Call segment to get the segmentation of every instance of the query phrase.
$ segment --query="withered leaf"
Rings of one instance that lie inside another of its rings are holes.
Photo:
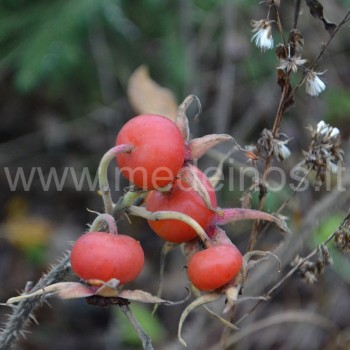
[[[170,119],[175,120],[177,113],[177,105],[175,97],[171,90],[161,86],[150,77],[146,66],[142,65],[133,72],[129,79],[127,89],[127,94],[131,105],[135,112],[139,114],[152,113],[162,115]]]
[[[324,16],[323,11],[323,7],[319,2],[318,0],[305,0],[308,7],[309,7],[310,13],[313,17],[320,19],[324,24],[325,28],[328,32],[331,36],[337,26],[333,23],[327,20]]]

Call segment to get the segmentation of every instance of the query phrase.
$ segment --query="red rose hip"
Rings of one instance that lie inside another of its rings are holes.
[[[75,243],[72,249],[70,258],[72,269],[82,280],[101,280],[106,282],[113,278],[119,279],[121,285],[133,280],[138,276],[142,269],[144,264],[144,253],[138,241],[128,236],[118,234],[116,235],[104,232],[88,232],[80,237]]]
[[[183,165],[185,158],[185,143],[182,134],[174,122],[160,115],[144,114],[135,117],[128,121],[122,128],[118,134],[116,141],[116,145],[128,144],[134,147],[130,153],[117,154],[117,162],[122,174],[134,184],[143,189],[152,189],[161,188],[172,182]]]
[[[217,246],[214,246],[195,253],[190,259],[188,263],[188,269],[187,269],[189,278],[193,285],[198,289],[202,291],[209,291],[217,289],[223,286],[232,280],[239,272],[242,266],[242,256],[238,249],[233,245],[221,245]]]

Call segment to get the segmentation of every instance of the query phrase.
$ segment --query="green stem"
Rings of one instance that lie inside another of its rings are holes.
[[[149,191],[145,191],[141,190],[137,191],[130,190],[122,197],[120,199],[116,204],[114,207],[113,211],[113,215],[115,215],[123,211],[128,208],[135,203],[136,200],[145,196],[148,192]]]
[[[124,153],[128,153],[132,151],[133,147],[132,145],[123,144],[114,147],[107,152],[105,154],[102,158],[98,169],[99,185],[100,190],[102,194],[105,210],[106,213],[111,214],[113,213],[113,203],[110,192],[110,188],[108,180],[107,172],[109,163],[115,158],[117,154]]]

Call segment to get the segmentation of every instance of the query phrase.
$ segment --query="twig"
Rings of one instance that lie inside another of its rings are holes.
[[[123,313],[126,315],[132,326],[137,333],[142,342],[143,349],[146,350],[154,350],[151,339],[145,332],[141,326],[136,318],[135,318],[128,305],[121,305],[119,306]]]
[[[319,54],[316,58],[312,63],[309,68],[309,69],[313,69],[314,67],[321,58],[337,33],[342,26],[350,19],[350,9],[349,9],[342,21],[341,21],[335,29],[331,34],[330,37],[327,42],[322,48]]]

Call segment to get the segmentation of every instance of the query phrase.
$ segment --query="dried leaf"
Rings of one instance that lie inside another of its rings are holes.
[[[309,8],[310,12],[311,15],[316,18],[320,19],[324,24],[325,28],[328,32],[331,35],[337,27],[335,24],[329,21],[324,17],[323,10],[323,6],[316,0],[306,0],[306,3]]]
[[[117,288],[119,285],[119,280],[112,278],[114,279],[112,279],[105,283],[96,291],[95,295],[101,296],[104,297],[117,297],[119,293],[118,294]]]
[[[156,82],[150,78],[148,70],[146,66],[142,65],[134,71],[134,72],[130,77],[128,83],[127,92],[130,103],[135,112],[139,114],[152,113],[162,115],[172,120],[175,120],[177,113],[177,103],[174,95],[171,90],[161,86]]]

